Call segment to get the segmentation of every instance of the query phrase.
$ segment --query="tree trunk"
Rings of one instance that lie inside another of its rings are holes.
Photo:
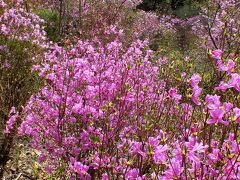
[[[62,22],[63,8],[63,0],[60,0],[59,9],[59,28],[58,28],[60,36],[62,33]]]
[[[83,27],[82,26],[82,0],[79,0],[79,28]]]

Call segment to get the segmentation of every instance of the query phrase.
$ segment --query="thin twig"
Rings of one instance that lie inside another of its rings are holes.
[[[22,173],[20,173],[15,180],[19,180],[22,175]]]

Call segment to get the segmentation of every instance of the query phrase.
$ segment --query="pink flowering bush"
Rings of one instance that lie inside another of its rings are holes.
[[[46,43],[45,33],[41,27],[42,20],[27,9],[21,0],[7,2],[0,0],[0,40],[1,64],[0,71],[0,103],[5,105],[0,112],[1,123],[5,126],[4,140],[0,147],[0,179],[2,175],[2,164],[6,164],[13,139],[17,128],[19,136],[25,136],[31,141],[30,145],[37,151],[38,160],[50,178],[71,179],[122,179],[133,180],[166,179],[238,179],[240,175],[240,147],[239,134],[240,112],[240,81],[238,41],[235,11],[238,7],[235,1],[226,0],[214,4],[214,0],[209,5],[217,14],[206,14],[202,17],[198,16],[184,20],[177,19],[170,16],[159,16],[152,12],[139,11],[135,8],[142,0],[111,1],[44,1],[36,8],[50,8],[59,13],[57,19],[59,37],[65,37],[54,45]],[[206,31],[200,28],[202,35],[196,37],[195,44],[203,43],[196,49],[200,52],[195,58],[202,58],[212,65],[211,68],[198,71],[191,57],[184,55],[192,52],[185,52],[183,28],[206,27],[205,21],[211,24]],[[148,37],[151,41],[157,35],[179,37],[180,49],[168,51],[164,48],[154,51],[150,50],[148,40],[140,40]],[[40,78],[43,82],[35,83]]]
[[[43,9],[46,14],[50,8],[54,10],[49,11],[53,13],[58,13],[58,18],[54,20],[59,22],[59,28],[58,33],[63,37],[69,36],[67,38],[73,37],[77,37],[83,39],[91,39],[97,36],[99,38],[104,38],[103,33],[109,26],[113,26],[119,29],[124,29],[125,37],[127,43],[129,43],[134,33],[138,31],[138,36],[142,38],[148,38],[151,40],[157,35],[163,35],[167,33],[172,33],[176,31],[174,26],[179,20],[169,15],[161,15],[161,16],[154,12],[147,12],[140,10],[136,9],[137,5],[141,4],[142,0],[118,0],[110,1],[88,0],[74,1],[72,0],[67,2],[63,1],[55,2],[57,1],[49,1],[45,5],[44,3],[40,5],[41,9]],[[39,7],[39,5],[35,6]]]
[[[213,92],[214,88],[222,81],[226,78],[226,74],[233,71],[238,66],[236,59],[239,53],[239,17],[239,5],[238,1],[227,0],[221,1],[210,0],[202,9],[199,14],[193,17],[178,21],[177,24],[184,31],[178,31],[177,33],[183,36],[179,42],[181,46],[180,53],[174,54],[172,58],[170,56],[174,51],[174,46],[166,50],[166,54],[169,58],[170,62],[173,61],[176,63],[179,58],[183,61],[183,59],[189,59],[184,63],[180,62],[179,65],[175,65],[176,69],[180,69],[184,72],[197,73],[202,76],[202,93],[205,95]]]
[[[9,158],[9,154],[12,147],[13,139],[16,132],[16,125],[18,122],[18,112],[29,98],[32,92],[37,89],[40,84],[36,83],[37,77],[31,74],[31,70],[32,64],[37,62],[39,56],[44,48],[47,47],[45,33],[42,28],[42,20],[37,16],[25,9],[22,0],[14,1],[6,1],[0,0],[0,105],[1,103],[0,113],[0,179],[2,179],[3,173],[3,169]],[[11,107],[16,107],[16,110],[11,111]],[[4,130],[5,126],[7,126],[5,132]]]
[[[43,46],[44,44],[43,42],[46,40],[44,31],[40,25],[43,22],[39,17],[32,13],[28,12],[25,10],[21,0],[16,1],[16,3],[6,3],[2,0],[1,1],[0,3],[1,13],[0,19],[1,23],[0,34],[9,40],[26,41],[30,41],[34,44],[40,45]]]
[[[167,33],[171,33],[175,32],[175,28],[174,25],[179,21],[178,19],[171,16],[167,15],[158,16],[156,13],[152,12],[138,11],[140,12],[137,12],[135,19],[133,23],[133,27],[134,31],[138,32],[140,36],[151,39],[155,36],[160,34],[162,36]]]
[[[206,48],[215,49],[219,49],[224,50],[229,52],[233,52],[237,50],[239,46],[240,37],[239,36],[239,8],[239,2],[236,0],[222,0],[220,1],[216,0],[212,0],[208,2],[208,6],[202,9],[200,16],[195,17],[196,21],[191,24],[193,25],[192,29],[202,40],[200,45]]]
[[[32,96],[26,106],[22,114],[23,122],[18,130],[19,134],[31,137],[33,147],[39,151],[39,161],[45,166],[45,170],[53,176],[69,179],[146,179],[173,179],[190,178],[199,179],[215,177],[219,179],[236,179],[240,176],[239,161],[240,152],[238,127],[240,114],[239,109],[239,99],[226,98],[222,99],[220,95],[214,94],[208,94],[204,99],[202,95],[201,78],[200,74],[193,74],[190,79],[185,77],[181,80],[185,87],[190,89],[191,94],[181,93],[177,86],[173,87],[168,78],[163,78],[161,74],[161,67],[164,62],[162,58],[158,60],[153,56],[153,52],[148,49],[147,42],[134,38],[130,46],[123,46],[121,32],[109,30],[106,35],[114,35],[115,39],[107,43],[103,43],[97,38],[92,41],[85,41],[79,40],[76,45],[63,48],[56,45],[46,55],[43,63],[33,68],[46,82],[38,94]],[[239,72],[233,71],[228,75],[232,78],[226,87],[238,90],[237,79]]]
[[[12,106],[20,106],[22,99],[27,99],[26,96],[29,90],[25,90],[26,93],[21,92],[27,87],[27,83],[32,79],[28,76],[31,72],[31,66],[35,60],[31,59],[35,56],[37,60],[38,53],[47,46],[45,34],[41,26],[42,21],[39,17],[35,15],[30,12],[27,12],[23,5],[21,0],[14,2],[6,2],[2,0],[0,2],[0,56],[1,60],[0,65],[0,72],[1,76],[0,81],[1,88],[0,93],[0,103],[4,106],[1,110],[3,116],[8,114]],[[26,83],[24,88],[24,86],[20,85]],[[18,100],[12,100],[16,98]],[[23,95],[19,94],[23,93]],[[24,80],[29,79],[26,81]]]

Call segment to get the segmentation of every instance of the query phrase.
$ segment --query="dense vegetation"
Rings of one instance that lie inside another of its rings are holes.
[[[0,178],[11,179],[17,178],[30,179],[101,179],[105,180],[120,179],[134,180],[157,179],[240,179],[240,135],[239,131],[240,117],[240,59],[239,55],[240,39],[240,3],[236,0],[204,0],[200,1],[178,0],[108,0],[0,0],[0,174]],[[19,168],[19,160],[24,151],[18,144],[23,144],[31,154],[31,172],[25,172]],[[14,162],[15,171],[8,167],[10,162]]]

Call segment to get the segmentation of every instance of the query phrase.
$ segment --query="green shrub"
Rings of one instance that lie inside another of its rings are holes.
[[[49,39],[50,40],[54,42],[58,42],[60,39],[61,38],[59,33],[58,31],[59,17],[57,12],[47,9],[37,9],[39,10],[35,10],[35,12],[39,17],[45,21],[45,30]]]

